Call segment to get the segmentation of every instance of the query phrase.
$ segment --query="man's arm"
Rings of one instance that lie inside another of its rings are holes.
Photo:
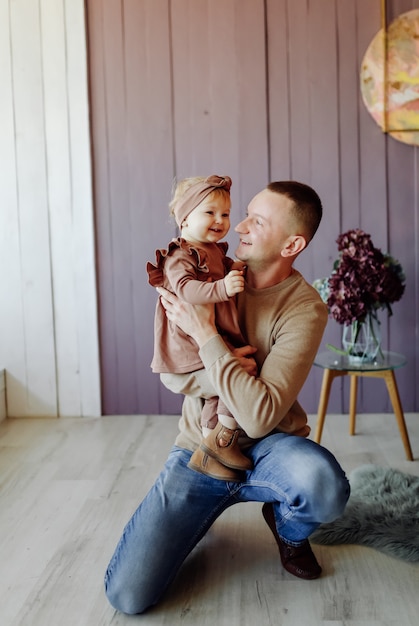
[[[183,331],[194,339],[200,348],[213,337],[219,334],[215,322],[214,304],[193,305],[184,301],[166,289],[160,287],[156,289],[160,295],[162,304],[165,310],[167,318],[181,328]],[[253,377],[257,375],[257,368],[256,363],[252,356],[258,348],[248,345],[235,348],[230,348],[230,352],[238,361],[241,367],[248,375]]]
[[[273,338],[273,344],[267,354],[257,378],[250,377],[240,366],[237,360],[228,350],[216,330],[213,318],[213,311],[207,307],[186,307],[170,294],[169,300],[164,299],[163,305],[168,312],[168,317],[196,340],[200,348],[200,355],[213,386],[249,437],[256,438],[262,437],[277,428],[286,432],[299,432],[302,427],[307,432],[306,421],[303,415],[298,416],[298,424],[293,422],[289,412],[296,400],[309,372],[320,342],[327,319],[327,311],[322,301],[310,298],[292,307],[284,317],[281,327]]]

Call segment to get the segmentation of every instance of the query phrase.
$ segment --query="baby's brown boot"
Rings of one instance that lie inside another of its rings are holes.
[[[192,455],[188,464],[189,468],[200,473],[219,480],[234,482],[242,482],[243,476],[239,472],[223,465],[214,458],[210,456],[199,447]]]
[[[200,448],[209,455],[227,467],[238,470],[249,470],[253,468],[253,462],[241,452],[238,442],[238,438],[240,434],[241,429],[230,429],[219,423],[212,431],[202,442]]]

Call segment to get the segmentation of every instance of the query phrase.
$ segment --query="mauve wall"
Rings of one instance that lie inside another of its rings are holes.
[[[359,88],[359,71],[364,52],[381,25],[381,3],[377,0],[192,0],[87,0],[95,195],[103,414],[178,413],[181,399],[165,391],[149,367],[152,354],[155,295],[148,285],[144,268],[157,246],[162,248],[175,233],[167,209],[173,179],[197,174],[226,173],[232,177],[233,223],[241,218],[251,197],[271,180],[294,178],[313,185],[323,199],[325,216],[315,240],[301,256],[297,266],[309,280],[329,274],[337,252],[335,240],[339,232],[359,226],[371,234],[376,245],[398,257],[407,272],[407,292],[389,320],[382,314],[384,348],[406,353],[409,365],[396,373],[405,411],[419,411],[417,386],[419,332],[418,150],[383,135],[363,106]],[[360,380],[359,412],[378,412],[390,410],[382,380]],[[316,412],[322,374],[314,367],[299,398],[308,412]],[[347,412],[348,380],[334,382],[329,410]],[[419,6],[419,1],[388,1],[388,19]],[[330,320],[324,340],[339,343],[342,328]],[[234,247],[234,231],[228,239]]]

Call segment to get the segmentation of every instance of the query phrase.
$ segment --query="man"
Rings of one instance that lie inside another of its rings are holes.
[[[306,579],[318,578],[321,569],[307,539],[320,523],[331,521],[342,514],[349,495],[349,485],[343,471],[330,452],[307,438],[310,431],[305,413],[297,401],[297,396],[307,376],[318,348],[327,319],[327,310],[316,292],[293,267],[294,260],[307,246],[317,229],[322,215],[322,205],[316,192],[306,185],[293,181],[272,183],[251,200],[246,218],[235,228],[241,238],[235,256],[247,265],[246,288],[238,297],[239,322],[250,346],[230,352],[217,332],[212,305],[188,306],[167,291],[160,290],[167,317],[196,341],[205,367],[202,374],[229,408],[243,430],[242,451],[253,461],[253,469],[242,473],[240,478],[232,471],[231,481],[215,479],[207,474],[217,475],[217,459],[199,448],[202,401],[194,396],[193,382],[175,390],[186,394],[179,424],[180,432],[163,470],[156,482],[127,525],[107,570],[105,583],[108,599],[115,608],[126,613],[140,613],[158,602],[184,560],[222,512],[236,502],[258,501],[263,503],[262,513],[277,542],[282,564],[293,575]],[[192,452],[198,449],[206,475],[186,467]],[[256,361],[258,376],[253,375]]]

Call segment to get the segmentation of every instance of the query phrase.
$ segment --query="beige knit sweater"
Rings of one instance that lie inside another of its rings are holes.
[[[230,352],[219,335],[212,338],[201,348],[200,353],[209,380],[247,435],[243,445],[251,445],[249,439],[261,438],[276,430],[306,437],[310,431],[307,421],[307,415],[297,401],[297,397],[308,375],[321,340],[327,320],[327,309],[315,289],[308,284],[296,269],[288,278],[277,285],[264,289],[253,289],[246,285],[245,291],[238,295],[238,309],[240,325],[249,344],[258,348],[255,357],[259,372],[258,378],[250,377],[242,368],[239,362]],[[184,400],[181,418],[179,422],[180,432],[176,439],[176,445],[192,450],[198,446],[201,438],[200,418],[202,399],[186,395]],[[187,385],[181,392],[188,394]]]

